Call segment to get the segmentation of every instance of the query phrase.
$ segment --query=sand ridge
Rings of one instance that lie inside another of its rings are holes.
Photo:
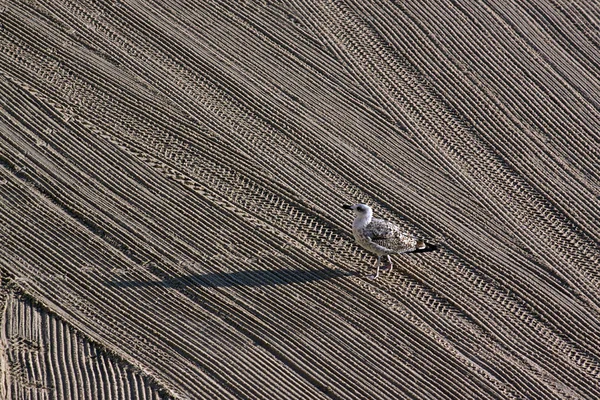
[[[181,1],[9,2],[0,9],[0,236],[1,305],[0,393],[7,398],[357,399],[362,398],[592,399],[600,396],[599,250],[598,45],[595,5],[535,1],[525,7],[516,2],[456,2],[302,1],[239,2]],[[441,245],[436,252],[395,257],[395,272],[372,283],[364,277],[375,261],[353,243],[350,230],[351,216],[339,207],[348,202],[368,202],[380,216]]]

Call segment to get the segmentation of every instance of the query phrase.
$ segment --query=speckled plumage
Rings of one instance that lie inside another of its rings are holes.
[[[377,255],[377,269],[376,274],[370,276],[371,280],[377,278],[381,269],[391,271],[393,266],[390,256],[392,254],[403,253],[417,251],[426,251],[428,245],[422,240],[404,231],[398,226],[388,221],[372,218],[372,210],[368,205],[362,204],[351,205],[344,206],[345,209],[353,210],[356,216],[352,228],[353,234],[357,243],[365,249]],[[386,256],[387,262],[382,269],[381,262],[381,256]],[[433,245],[428,248],[435,248]]]
[[[380,255],[387,255],[397,253],[401,253],[413,251],[424,246],[423,241],[419,241],[416,237],[402,231],[401,228],[391,222],[379,219],[372,219],[365,227],[353,228],[353,234],[358,244],[367,250]]]

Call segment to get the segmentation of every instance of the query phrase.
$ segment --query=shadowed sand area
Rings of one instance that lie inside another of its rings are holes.
[[[243,286],[250,287],[273,286],[293,284],[303,284],[318,280],[331,279],[336,277],[353,275],[351,273],[325,269],[312,271],[292,270],[287,270],[281,269],[277,270],[241,271],[230,273],[223,272],[202,274],[194,274],[166,280],[136,281],[117,281],[107,282],[106,285],[125,288],[130,287],[137,287],[160,286],[170,287],[193,286],[220,287],[228,287]]]
[[[353,1],[6,1],[0,8],[0,399],[600,399],[600,92],[600,7],[592,2],[542,1]],[[370,282],[375,258],[355,245],[351,232],[352,215],[341,204],[369,203],[376,217],[391,220],[409,232],[439,246],[433,251],[393,256],[394,271]]]

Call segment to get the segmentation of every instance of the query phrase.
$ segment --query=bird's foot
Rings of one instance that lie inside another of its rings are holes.
[[[379,276],[381,263],[381,256],[378,256],[377,261],[377,266],[376,273],[371,275],[368,275],[368,278],[372,280],[376,279]]]
[[[387,264],[385,264],[381,266],[381,271],[386,272],[388,272],[392,270],[393,266],[393,264],[391,263]]]

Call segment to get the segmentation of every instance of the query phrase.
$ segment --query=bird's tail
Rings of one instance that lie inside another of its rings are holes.
[[[420,240],[417,240],[416,249],[414,252],[427,252],[432,251],[437,249],[437,246],[433,244],[427,243],[422,239],[418,239]]]

